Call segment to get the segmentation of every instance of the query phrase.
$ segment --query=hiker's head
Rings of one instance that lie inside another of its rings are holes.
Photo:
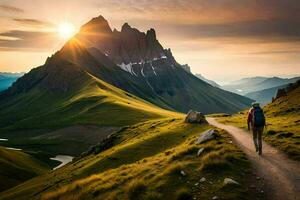
[[[257,102],[253,102],[252,105],[253,108],[260,107],[260,104]]]

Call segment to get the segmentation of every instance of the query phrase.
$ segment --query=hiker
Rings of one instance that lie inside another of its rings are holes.
[[[260,156],[262,153],[262,134],[264,130],[264,126],[266,125],[265,117],[262,109],[259,104],[260,103],[255,102],[253,103],[252,104],[252,108],[249,110],[247,120],[248,129],[250,132],[250,125],[252,130],[253,135],[253,139],[256,151]]]

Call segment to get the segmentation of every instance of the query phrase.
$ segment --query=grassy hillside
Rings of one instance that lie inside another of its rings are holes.
[[[6,73],[0,72],[0,92],[6,89],[10,86],[11,86],[13,82],[14,82],[25,73]]]
[[[5,145],[33,151],[41,150],[48,153],[54,154],[66,154],[76,156],[86,150],[91,146],[97,143],[106,136],[122,127],[134,124],[148,120],[176,116],[180,116],[180,114],[162,109],[151,104],[135,96],[121,90],[96,78],[84,71],[79,70],[75,73],[73,69],[70,75],[68,67],[77,69],[72,63],[70,66],[65,65],[64,71],[57,75],[51,84],[54,88],[57,83],[60,88],[63,83],[65,88],[68,88],[68,83],[63,82],[65,76],[74,76],[72,83],[72,88],[64,92],[57,91],[53,89],[50,91],[44,90],[39,87],[35,87],[27,92],[19,95],[1,104],[0,108],[0,136],[9,139]],[[82,130],[81,132],[75,131],[79,125]],[[52,76],[49,72],[47,72],[47,76]]]
[[[17,185],[25,181],[34,177],[45,173],[49,170],[50,170],[47,165],[36,159],[32,156],[23,152],[19,151],[11,150],[0,147],[0,192]]]
[[[295,159],[300,160],[300,132],[299,128],[300,122],[300,106],[299,102],[300,96],[300,87],[298,87],[291,91],[286,95],[265,106],[264,109],[268,126],[264,134],[264,140],[269,143],[277,147],[288,154],[290,156]],[[246,129],[246,118],[247,112],[245,111],[229,117],[222,117],[218,118],[220,122],[229,123]]]
[[[243,178],[247,173],[251,173],[251,168],[245,156],[236,146],[231,143],[229,138],[225,132],[221,132],[221,138],[199,145],[194,144],[198,134],[211,127],[183,123],[183,118],[169,118],[149,121],[130,126],[118,132],[115,146],[98,154],[92,154],[77,160],[56,171],[40,176],[12,189],[0,194],[3,199],[57,199],[190,199],[194,197],[198,199],[210,199],[214,196],[224,199],[251,199],[251,195],[247,192],[246,182]],[[224,177],[230,177],[242,184],[239,186],[223,186]],[[198,158],[197,151],[203,147],[204,151]],[[203,177],[207,178],[203,183],[198,182]]]

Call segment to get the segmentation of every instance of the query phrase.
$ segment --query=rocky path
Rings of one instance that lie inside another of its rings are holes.
[[[269,199],[276,200],[300,200],[300,163],[296,161],[290,159],[285,155],[273,147],[263,142],[263,156],[258,156],[255,151],[252,139],[252,135],[248,132],[244,130],[230,125],[226,125],[218,122],[213,118],[207,118],[208,122],[212,125],[219,128],[226,130],[232,136],[235,141],[241,148],[246,154],[252,163],[259,177],[262,177],[266,182],[266,186],[264,189]]]

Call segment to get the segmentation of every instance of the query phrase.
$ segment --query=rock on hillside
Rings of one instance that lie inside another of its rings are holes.
[[[204,115],[200,112],[195,111],[191,110],[190,110],[187,115],[185,119],[185,122],[188,123],[194,123],[203,124],[207,124],[207,122]]]

